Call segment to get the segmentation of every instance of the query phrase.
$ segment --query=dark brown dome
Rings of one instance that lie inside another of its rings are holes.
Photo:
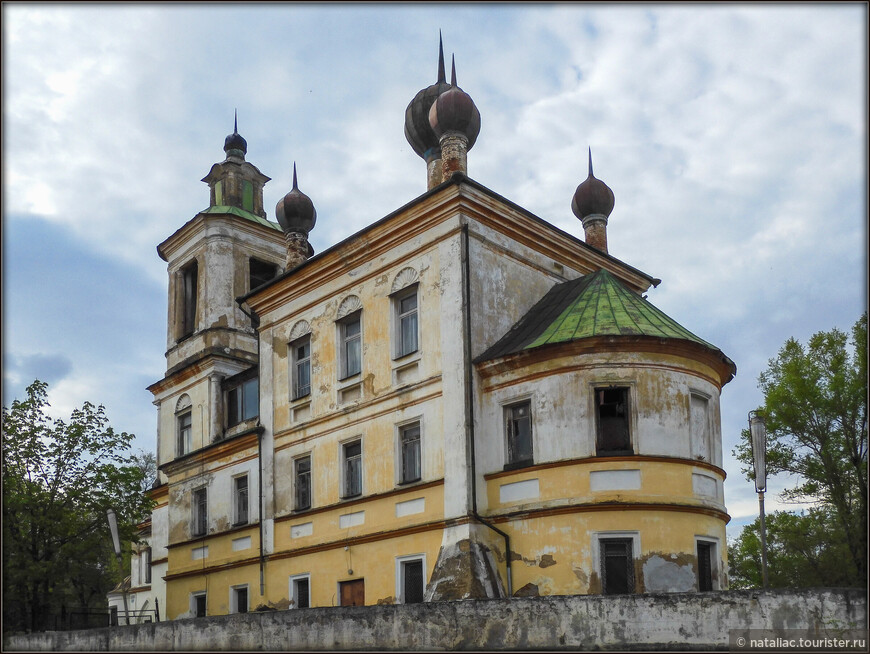
[[[237,126],[237,114],[234,119],[234,132],[226,137],[225,141],[224,150],[227,155],[229,155],[231,150],[235,150],[240,152],[243,159],[247,151],[247,144],[245,139],[238,133]]]
[[[573,197],[571,206],[574,214],[581,220],[587,216],[595,214],[609,216],[614,207],[615,199],[612,190],[602,181],[593,176],[591,153],[591,147],[589,153],[589,168],[588,177],[577,188]]]
[[[443,54],[443,47],[439,39],[438,79],[435,83],[418,92],[406,109],[404,131],[407,140],[415,152],[421,157],[427,160],[433,155],[440,151],[439,140],[433,131],[429,123],[429,111],[432,105],[441,93],[451,87],[446,81]]]
[[[456,85],[455,64],[452,71],[452,78],[450,87],[439,95],[429,111],[429,122],[434,132],[439,138],[445,133],[452,131],[457,131],[464,134],[468,140],[467,148],[470,150],[474,144],[480,131],[481,121],[480,114],[471,97]]]
[[[297,182],[296,168],[294,163],[293,182],[293,188],[276,204],[276,217],[284,233],[299,232],[309,234],[316,222],[316,210],[310,198],[298,189]]]

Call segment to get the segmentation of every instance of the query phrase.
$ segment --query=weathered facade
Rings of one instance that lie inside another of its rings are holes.
[[[207,175],[211,204],[158,247],[170,276],[166,376],[151,387],[159,414],[158,460],[165,501],[159,548],[165,548],[165,613],[170,619],[254,610],[537,595],[608,594],[713,590],[727,587],[719,394],[736,370],[729,358],[655,308],[642,295],[659,281],[608,254],[606,232],[614,194],[591,171],[570,202],[585,231],[586,242],[565,233],[468,177],[468,152],[477,139],[481,118],[469,95],[445,77],[442,57],[437,83],[418,93],[406,111],[405,136],[426,163],[427,192],[382,219],[316,256],[306,240],[317,219],[313,202],[294,184],[275,209],[278,225],[265,217],[261,188],[268,179],[246,160],[246,145],[235,129],[224,144],[227,158]]]

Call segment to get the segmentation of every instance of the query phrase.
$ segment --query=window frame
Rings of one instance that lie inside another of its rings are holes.
[[[152,572],[151,568],[152,554],[152,548],[149,546],[140,551],[140,561],[142,573],[142,583],[150,585],[152,582]]]
[[[189,594],[190,602],[190,612],[193,618],[208,617],[207,591],[194,591]],[[202,597],[203,603],[203,614],[199,616],[198,609],[198,599]]]
[[[403,485],[415,483],[421,481],[423,477],[423,470],[422,466],[423,460],[423,437],[422,420],[418,417],[416,418],[396,425],[397,443],[396,442],[397,455],[396,464],[397,478],[396,485]],[[415,428],[417,432],[416,443],[416,460],[417,476],[413,478],[407,477],[405,450],[406,441],[404,436]]]
[[[425,594],[427,586],[427,566],[425,553],[414,554],[395,557],[395,595],[398,604],[406,604],[405,584],[406,578],[406,565],[410,563],[420,563],[422,567],[422,579],[423,585],[420,603],[425,602]]]
[[[208,534],[208,486],[200,486],[191,490],[191,535],[194,537],[201,537]],[[199,497],[203,497],[203,501],[200,501]]]
[[[364,481],[363,448],[363,441],[362,436],[358,436],[340,443],[340,483],[341,481],[340,495],[341,499],[353,499],[363,495]],[[349,488],[348,467],[350,460],[348,456],[348,448],[355,446],[359,446],[358,462],[358,487],[355,492],[351,493],[353,489]]]
[[[290,575],[288,583],[289,583],[288,594],[291,600],[290,609],[308,608],[312,608],[311,595],[311,588],[310,573],[301,573],[303,574]],[[298,597],[298,589],[297,584],[303,580],[307,585],[307,605],[303,607],[299,606]]]
[[[710,592],[720,590],[719,571],[720,573],[719,556],[719,548],[720,546],[718,538],[707,536],[695,536],[695,543],[696,567],[696,583],[698,592]],[[709,548],[710,562],[710,588],[701,590],[701,565],[699,547],[701,543]]]
[[[615,456],[633,456],[636,452],[634,410],[633,396],[635,391],[634,384],[628,382],[599,383],[593,386],[592,400],[595,429],[594,437],[595,455],[600,457]],[[603,396],[599,402],[599,393],[618,391],[624,392],[624,420],[626,432],[627,448],[605,449],[603,440],[602,427],[602,416]]]
[[[178,336],[176,340],[180,341],[196,332],[198,303],[198,260],[194,258],[179,269],[178,279],[179,287],[179,303]]]
[[[248,262],[248,292],[249,292],[270,281],[280,274],[280,267],[278,264],[254,257],[249,257]],[[265,277],[265,268],[268,267],[273,271],[271,277]],[[256,275],[253,269],[255,265],[263,268],[258,271]]]
[[[339,362],[339,381],[343,381],[357,376],[361,374],[363,367],[363,330],[362,309],[360,308],[343,317],[336,322],[338,330]],[[351,372],[349,368],[349,344],[355,341],[358,343],[358,363],[359,369]],[[355,323],[358,324],[359,328],[357,333],[347,337],[347,330],[348,326]]]
[[[397,360],[419,352],[420,348],[420,324],[419,313],[420,307],[419,284],[415,283],[401,289],[391,295],[393,314],[393,359]],[[403,321],[412,317],[414,321],[414,348],[405,350]],[[413,310],[402,312],[402,302],[413,296],[416,300]]]
[[[250,493],[250,474],[247,472],[232,476],[232,500],[233,522],[233,527],[249,524],[251,520]],[[240,495],[239,482],[245,480],[244,495],[244,516],[241,515]]]
[[[225,409],[224,416],[225,429],[229,430],[238,425],[259,417],[259,370],[257,366],[253,366],[223,380],[221,384]],[[253,384],[255,391],[254,397],[248,398],[248,387]]]
[[[630,541],[629,560],[629,568],[632,584],[632,589],[629,594],[637,594],[638,582],[638,572],[635,564],[641,550],[640,531],[608,531],[593,533],[591,540],[593,569],[599,576],[601,586],[599,590],[600,594],[605,595],[606,576],[603,567],[605,563],[601,555],[603,541]]]
[[[532,408],[532,396],[513,399],[509,402],[502,404],[505,454],[505,461],[504,470],[512,470],[532,466],[535,460],[534,451],[535,444],[534,433],[534,419]],[[514,411],[527,406],[528,414],[528,442],[529,458],[519,458],[515,452],[519,450],[516,446],[515,424]]]
[[[230,613],[233,614],[250,612],[250,599],[249,584],[230,585]],[[245,597],[245,603],[244,610],[241,610],[239,606],[239,595],[241,591],[244,591]]]
[[[294,512],[303,512],[311,509],[313,505],[312,462],[312,452],[307,453],[293,458],[293,492]],[[307,506],[300,506],[299,500],[300,478],[300,473],[299,466],[303,461],[307,461],[308,470],[301,473],[307,475],[306,486],[307,484],[308,501]]]
[[[311,383],[312,379],[311,372],[311,357],[312,353],[311,344],[311,333],[302,336],[288,343],[288,348],[290,348],[290,355],[289,359],[291,363],[290,377],[291,387],[291,401],[295,401],[310,396],[311,392]],[[300,386],[299,376],[300,366],[306,366],[308,377],[308,384],[305,388]],[[298,347],[307,346],[308,352],[306,357],[300,358],[298,354]]]
[[[192,452],[192,406],[189,406],[176,413],[176,454],[178,458]],[[183,420],[187,421],[186,426],[183,426]]]

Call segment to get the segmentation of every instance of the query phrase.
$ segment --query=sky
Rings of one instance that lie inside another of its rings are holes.
[[[156,411],[146,387],[165,373],[167,272],[155,246],[208,205],[208,187],[200,181],[224,155],[223,144],[238,110],[238,128],[249,144],[247,159],[272,179],[265,187],[265,205],[272,221],[276,202],[289,190],[295,161],[301,190],[313,199],[319,218],[309,238],[319,253],[426,191],[426,169],[403,135],[404,109],[418,91],[436,81],[439,29],[448,61],[455,54],[458,84],[473,98],[481,114],[481,133],[468,156],[468,176],[580,239],[584,230],[569,208],[574,191],[587,175],[587,148],[592,147],[595,174],[613,190],[616,202],[608,226],[609,253],[663,282],[647,294],[654,305],[729,356],[739,369],[721,396],[726,503],[730,516],[729,537],[757,516],[757,496],[731,454],[750,411],[763,403],[757,377],[790,336],[804,343],[817,331],[848,331],[867,307],[867,3],[773,4],[69,4],[3,3],[2,245],[3,249],[3,406],[9,406],[36,377],[48,383],[52,415],[65,418],[85,401],[104,405],[114,429],[136,433],[136,449],[155,449]],[[766,509],[795,509],[777,498],[790,479],[770,479]]]

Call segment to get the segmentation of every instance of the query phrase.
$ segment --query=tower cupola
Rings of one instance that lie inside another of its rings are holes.
[[[588,176],[577,188],[574,194],[571,205],[573,213],[581,220],[585,233],[585,240],[588,245],[607,253],[607,241],[606,228],[609,216],[614,207],[615,199],[612,190],[602,181],[593,176],[591,147],[589,147]]]
[[[480,114],[472,98],[456,84],[455,59],[452,64],[451,84],[449,88],[438,96],[429,111],[429,121],[434,133],[438,136],[442,154],[442,181],[447,181],[456,171],[467,175],[467,153],[473,146],[480,131],[481,121]]]
[[[247,152],[247,141],[238,133],[237,120],[237,111],[234,116],[234,129],[233,133],[227,136],[225,140],[224,148],[227,158],[236,157],[244,159]]]
[[[404,131],[406,139],[417,155],[424,159],[427,165],[427,188],[431,189],[441,183],[441,149],[439,140],[431,128],[429,121],[429,111],[433,103],[441,93],[451,87],[446,81],[442,42],[439,34],[439,53],[437,81],[417,93],[406,109]]]
[[[313,255],[314,251],[308,240],[308,235],[316,223],[316,210],[311,199],[298,189],[296,166],[294,162],[293,175],[293,188],[276,204],[276,217],[285,235],[285,240],[287,247],[286,269],[289,270],[301,264]]]

